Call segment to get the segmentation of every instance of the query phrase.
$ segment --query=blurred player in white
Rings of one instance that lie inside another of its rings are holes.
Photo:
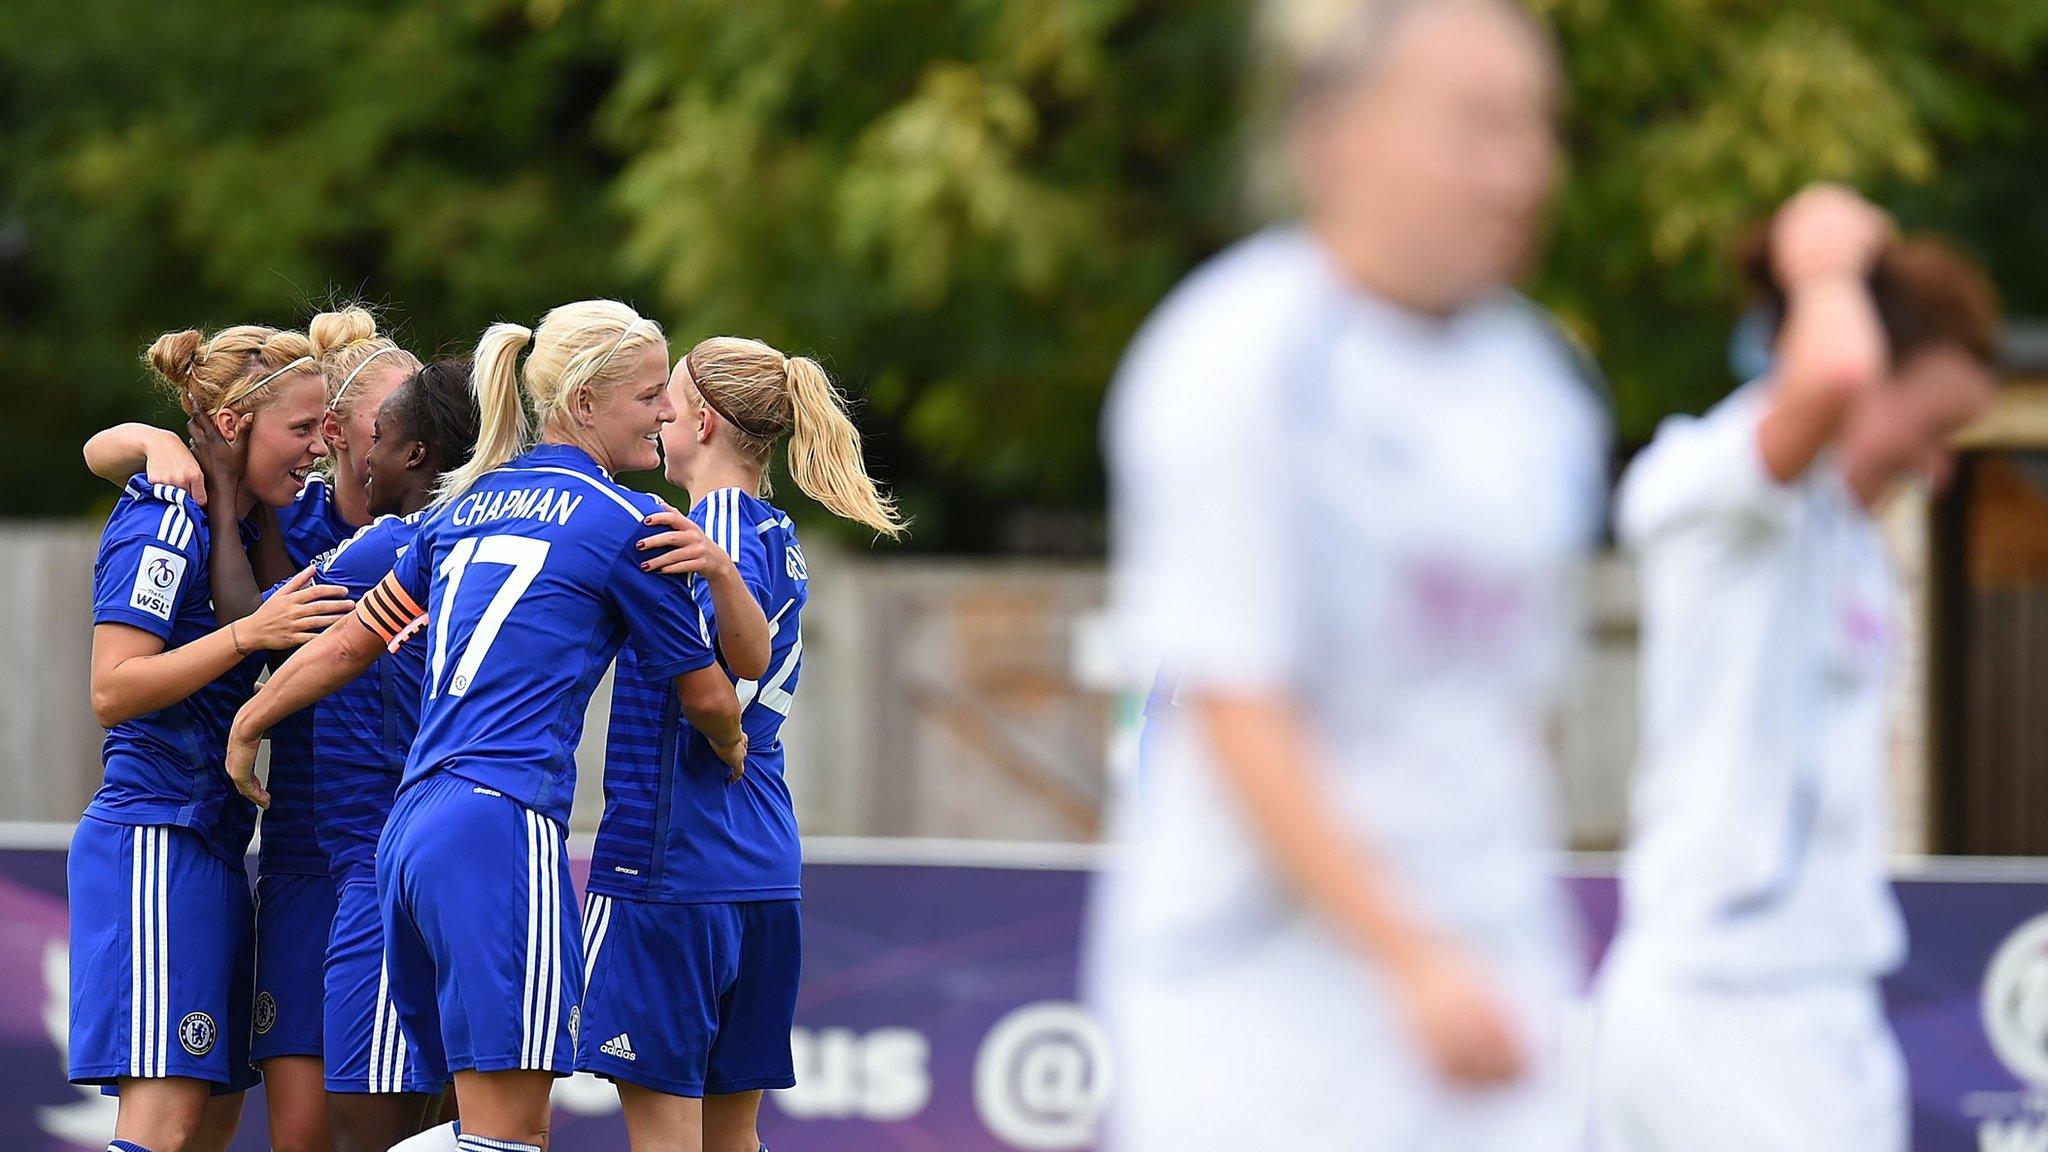
[[[1904,956],[1903,927],[1886,878],[1886,681],[1896,643],[1897,591],[1873,510],[1900,481],[1945,474],[1948,441],[1992,401],[1997,304],[1981,272],[1936,240],[1894,240],[1885,214],[1845,189],[1822,185],[1790,201],[1746,261],[1776,340],[1771,368],[1702,418],[1670,420],[1625,477],[1617,504],[1620,532],[1641,563],[1644,734],[1618,938],[1602,976],[1595,1106],[1605,1152],[1905,1152],[1909,1104],[1901,1059],[1885,1020],[1877,980]]]
[[[1151,317],[1121,367],[1106,420],[1114,507],[1114,599],[1133,657],[1160,671],[1137,785],[1120,803],[1121,866],[1100,894],[1090,972],[1119,1049],[1110,1144],[1121,1152],[1275,1149],[1344,1152],[1541,1152],[1573,1146],[1558,1064],[1562,1010],[1582,979],[1580,946],[1551,853],[1558,846],[1547,723],[1574,635],[1577,565],[1601,526],[1608,420],[1602,391],[1546,316],[1508,287],[1530,262],[1556,170],[1557,63],[1545,33],[1514,5],[1486,0],[1416,0],[1347,7],[1316,36],[1296,91],[1289,138],[1306,219],[1244,240],[1197,271]]]

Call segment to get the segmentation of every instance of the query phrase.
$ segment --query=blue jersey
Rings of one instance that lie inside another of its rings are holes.
[[[271,753],[267,785],[272,805],[262,815],[262,835],[259,847],[259,873],[327,875],[331,866],[314,830],[314,711],[308,708],[281,720],[269,733]],[[331,483],[322,473],[314,472],[291,505],[276,510],[286,552],[296,569],[303,569],[356,531],[341,516]]]
[[[769,616],[772,651],[767,677],[738,685],[749,746],[747,769],[739,781],[728,784],[729,768],[683,718],[677,697],[661,677],[647,675],[632,644],[621,654],[615,680],[605,772],[606,808],[594,847],[589,889],[602,894],[654,901],[717,902],[792,899],[800,893],[800,847],[793,805],[786,783],[780,729],[792,706],[801,666],[800,616],[807,598],[807,568],[791,522],[782,511],[737,488],[710,492],[691,514],[732,557],[744,581]],[[695,616],[674,620],[671,627],[716,637],[715,615],[707,587],[693,580],[702,625]]]
[[[236,791],[224,769],[225,740],[235,712],[252,694],[262,657],[253,656],[180,702],[113,726],[103,745],[104,778],[86,813],[102,820],[126,825],[179,825],[197,833],[211,852],[238,865],[247,849],[257,809]],[[167,650],[198,640],[219,627],[212,605],[208,559],[212,543],[206,519],[182,491],[135,476],[128,481],[104,531],[94,573],[94,624],[126,624],[162,639]],[[222,546],[241,547],[241,541],[226,541]]]
[[[374,879],[376,843],[390,812],[419,719],[421,687],[426,660],[423,645],[410,642],[381,657],[360,676],[312,707],[312,810],[315,835],[337,881],[352,876]],[[352,599],[360,600],[404,558],[425,512],[407,518],[381,517],[315,563],[315,581],[345,588]]]
[[[333,486],[325,475],[316,471],[311,474],[291,505],[277,510],[276,515],[282,530],[285,550],[295,567],[303,569],[353,535],[358,529],[342,516]]]
[[[655,498],[616,484],[583,450],[544,443],[489,474],[424,520],[413,546],[362,604],[362,618],[389,641],[425,614],[427,626],[411,643],[425,643],[428,660],[419,727],[401,783],[401,793],[433,775],[450,774],[506,795],[562,824],[568,819],[575,780],[575,753],[589,696],[629,635],[634,639],[645,674],[666,679],[710,665],[714,658],[703,634],[674,624],[697,613],[688,581],[643,572],[635,542],[648,533],[643,520],[661,506]]]

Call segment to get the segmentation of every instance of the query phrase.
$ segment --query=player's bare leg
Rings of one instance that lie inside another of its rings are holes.
[[[423,1131],[439,1119],[440,1093],[333,1093],[328,1096],[334,1152],[385,1152],[400,1141]]]
[[[274,1056],[261,1062],[267,1103],[271,1145],[274,1152],[332,1152],[322,1059],[317,1056]]]
[[[204,1116],[208,1108],[211,1085],[205,1081],[184,1077],[124,1078],[120,1081],[121,1094],[114,1138],[145,1146],[155,1152],[198,1152],[197,1139],[205,1129]],[[235,1100],[238,1114],[241,1095],[221,1098]]]
[[[705,1101],[695,1098],[678,1096],[619,1081],[618,1086],[632,1152],[699,1152],[710,1147],[705,1141]]]
[[[708,1095],[703,1099],[703,1152],[758,1152],[762,1145],[758,1131],[758,1116],[763,1094],[760,1090],[735,1093]]]
[[[461,1102],[462,1134],[505,1142],[524,1143],[545,1149],[550,1116],[550,1092],[556,1074],[541,1070],[510,1070],[490,1072],[466,1070],[455,1072],[456,1092]]]
[[[246,1095],[239,1092],[209,1097],[203,1107],[201,1124],[190,1145],[190,1152],[225,1152],[237,1133]]]

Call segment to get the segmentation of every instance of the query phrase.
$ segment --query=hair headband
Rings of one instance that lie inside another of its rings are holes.
[[[265,387],[282,376],[300,367],[315,362],[312,356],[301,356],[261,378],[254,383],[224,398],[215,411],[219,411],[227,409]]]
[[[600,373],[644,319],[636,316],[625,328],[619,338],[598,362],[586,379],[593,378]]]
[[[396,345],[388,345],[375,351],[365,358],[353,369],[349,372],[342,382],[329,406],[332,409],[338,409],[343,398],[355,379],[377,358],[387,353],[401,351]]]
[[[697,394],[714,412],[740,432],[753,439],[762,441],[773,442],[777,436],[758,432],[736,418],[721,404],[700,386],[696,386]]]

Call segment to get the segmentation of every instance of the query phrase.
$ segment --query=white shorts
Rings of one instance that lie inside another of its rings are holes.
[[[1562,1071],[1563,997],[1554,995],[1516,997],[1535,1069],[1528,1079],[1504,1089],[1476,1092],[1453,1088],[1436,1077],[1409,1042],[1367,968],[1314,931],[1295,925],[1218,964],[1196,960],[1145,975],[1122,963],[1101,987],[1119,1062],[1106,1147],[1116,1152],[1244,1152],[1248,1149],[1284,1149],[1288,1152],[1579,1152],[1582,1132]]]
[[[1602,977],[1595,1039],[1594,1122],[1599,1152],[1907,1152],[1911,1102],[1905,1068],[1874,983],[1850,980],[1751,987],[1705,987],[1620,965]]]

